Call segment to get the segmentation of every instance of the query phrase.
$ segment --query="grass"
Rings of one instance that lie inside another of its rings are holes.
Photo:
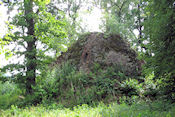
[[[167,109],[161,108],[151,107],[146,104],[135,104],[131,106],[129,106],[125,104],[117,105],[119,104],[113,104],[109,105],[99,104],[98,106],[94,107],[89,106],[85,104],[83,104],[85,105],[77,106],[71,109],[67,108],[63,108],[56,106],[54,106],[46,107],[42,105],[36,106],[27,107],[23,109],[13,106],[9,109],[5,110],[0,110],[0,117],[175,117],[175,107],[170,108],[172,109]]]

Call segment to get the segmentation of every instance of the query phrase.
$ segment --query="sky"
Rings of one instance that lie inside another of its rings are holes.
[[[90,13],[86,13],[86,9],[88,8],[83,8],[80,10],[80,14],[82,21],[82,23],[81,24],[86,27],[87,31],[90,32],[101,32],[100,28],[99,27],[99,26],[102,22],[101,23],[102,13],[100,9],[95,7]],[[7,32],[7,28],[5,24],[5,20],[6,22],[8,17],[7,14],[7,9],[4,5],[0,4],[0,37],[2,37]],[[22,60],[17,60],[16,57],[14,57],[8,60],[6,60],[4,54],[1,54],[0,57],[0,67],[5,65],[11,61],[11,62],[15,62],[16,63]],[[15,11],[12,14],[13,16],[16,12]],[[8,48],[13,48],[9,46],[8,46]]]

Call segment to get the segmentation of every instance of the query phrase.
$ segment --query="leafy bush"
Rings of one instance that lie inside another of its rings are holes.
[[[96,64],[94,65],[94,69],[89,73],[87,74],[81,71],[79,71],[72,65],[68,63],[67,63],[61,66],[61,68],[57,68],[55,73],[56,73],[54,77],[57,79],[58,93],[57,92],[58,98],[58,100],[64,105],[71,107],[75,105],[88,104],[92,104],[101,101],[109,103],[117,99],[117,101],[122,94],[123,93],[130,93],[129,96],[135,95],[139,95],[140,90],[141,86],[137,80],[130,79],[128,78],[121,72],[115,67],[110,67],[104,70],[101,69],[100,65]],[[122,92],[123,91],[128,88],[133,90],[126,90],[126,92]],[[126,83],[126,85],[123,84]],[[134,93],[132,92],[135,91]]]
[[[126,94],[124,95],[131,97],[129,96],[135,95],[139,95],[140,90],[139,92],[140,88],[141,90],[141,85],[139,84],[137,80],[133,79],[128,79],[124,81],[123,81],[120,86],[121,88],[122,93]]]
[[[140,86],[137,80],[128,79],[124,74],[115,67],[110,67],[104,70],[101,69],[100,65],[96,64],[94,65],[94,69],[89,73],[88,74],[82,71],[77,70],[76,67],[68,62],[69,63],[62,64],[62,66],[58,68],[56,68],[52,70],[48,70],[44,72],[37,78],[37,82],[35,87],[33,87],[34,91],[34,95],[26,97],[26,103],[29,104],[45,103],[46,104],[51,103],[55,101],[67,107],[72,107],[76,105],[87,104],[92,104],[97,103],[101,101],[108,103],[117,99],[119,102],[119,97],[121,96],[125,93],[130,95],[124,95],[125,96],[139,95],[139,88]]]
[[[18,88],[16,84],[6,81],[5,83],[0,82],[0,109],[5,109],[9,107],[13,104],[17,104],[19,99],[20,99],[19,96],[21,94],[21,90]]]
[[[142,84],[144,85],[143,90],[144,88],[143,96],[144,96],[146,100],[155,100],[157,98],[159,89],[158,86],[158,82],[160,81],[155,82],[153,79],[154,77],[154,73],[150,73],[149,75],[145,76],[145,82]]]
[[[59,91],[58,86],[57,79],[55,78],[55,74],[56,72],[54,68],[53,70],[51,70],[43,71],[41,75],[37,77],[36,81],[36,85],[32,87],[34,91],[33,94],[34,95],[27,95],[25,101],[24,99],[23,105],[37,105],[39,103],[52,103],[55,99],[58,94],[58,89]]]
[[[55,75],[56,80],[57,78],[58,88],[58,100],[66,106],[72,107],[72,106],[81,104],[86,103],[91,103],[94,97],[95,88],[91,87],[90,88],[91,82],[88,76],[88,75],[80,71],[80,72],[72,65],[68,63],[65,64],[61,66],[63,67],[57,69],[57,71]]]

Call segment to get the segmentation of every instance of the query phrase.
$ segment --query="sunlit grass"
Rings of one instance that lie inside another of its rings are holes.
[[[1,110],[0,113],[0,117],[174,117],[175,113],[175,108],[172,108],[169,110],[164,111],[160,109],[161,110],[157,110],[153,109],[146,105],[140,105],[142,104],[137,105],[129,106],[125,104],[120,104],[122,105],[115,104],[109,105],[99,104],[99,105],[95,107],[91,107],[87,105],[85,105],[77,106],[72,109],[66,108],[59,108],[48,109],[48,107],[43,106],[43,105],[27,107],[25,109],[21,109],[12,105],[11,109],[5,110]]]

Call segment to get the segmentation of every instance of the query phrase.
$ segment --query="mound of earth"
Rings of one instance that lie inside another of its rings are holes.
[[[61,65],[63,63],[68,61],[75,65],[79,70],[82,70],[88,73],[92,70],[95,64],[99,64],[104,71],[107,67],[117,66],[119,70],[123,72],[126,76],[137,76],[140,74],[141,68],[140,62],[137,58],[137,53],[132,49],[131,48],[129,44],[125,41],[118,35],[106,35],[103,33],[93,32],[95,33],[88,33],[80,36],[78,40],[69,48],[67,52],[62,53],[62,55],[57,58],[56,63],[57,65]]]

